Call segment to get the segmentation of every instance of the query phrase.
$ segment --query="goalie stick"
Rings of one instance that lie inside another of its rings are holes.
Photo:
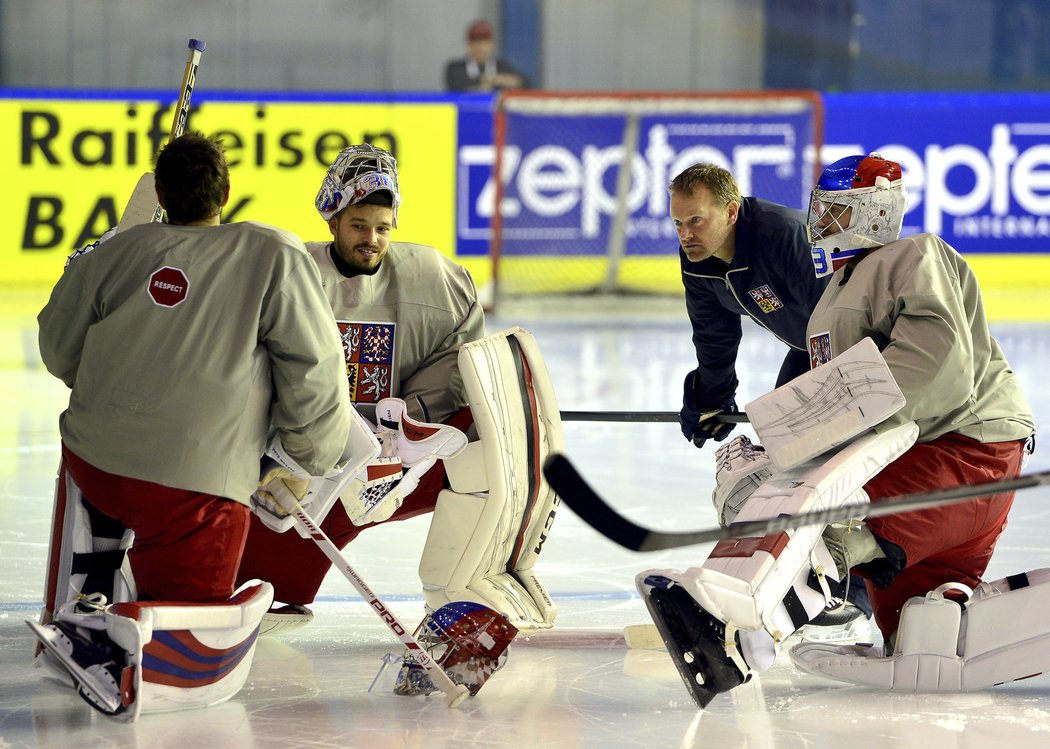
[[[132,193],[116,228],[118,233],[136,225],[160,221],[163,216],[163,209],[158,205],[155,189],[154,175],[151,170],[141,176]],[[179,98],[176,103],[174,115],[168,138],[168,143],[184,133],[188,121],[190,100],[195,84],[195,79],[202,55],[206,46],[202,40],[190,39],[188,56],[181,84]]]
[[[319,527],[307,512],[298,503],[292,513],[297,525],[309,535],[321,550],[333,563],[371,607],[395,634],[409,651],[412,657],[427,673],[434,685],[444,693],[446,704],[451,708],[458,708],[470,693],[465,685],[457,685],[433,659],[427,650],[422,647],[409,631],[404,628],[394,615],[379,599],[341,554],[338,548]]]
[[[560,416],[563,421],[629,422],[636,423],[679,422],[679,412],[660,411],[561,411]],[[724,412],[713,417],[716,421],[724,423],[749,423],[748,414],[741,412]]]
[[[973,500],[984,496],[1050,484],[1050,471],[1036,472],[1014,478],[922,493],[890,497],[860,507],[847,505],[796,515],[784,515],[766,520],[747,521],[705,530],[682,532],[668,532],[642,527],[621,515],[598,495],[563,454],[552,454],[545,463],[544,474],[548,482],[563,502],[585,522],[608,539],[632,551],[648,552],[733,539],[764,536],[771,533],[810,525],[827,524],[852,518],[881,516],[921,509],[941,504]]]

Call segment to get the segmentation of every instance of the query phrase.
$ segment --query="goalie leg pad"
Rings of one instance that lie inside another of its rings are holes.
[[[701,621],[711,617],[723,625],[722,644],[725,656],[739,670],[741,679],[768,668],[776,658],[780,643],[822,611],[832,597],[826,577],[839,578],[833,558],[821,540],[822,526],[811,526],[760,536],[719,542],[702,566],[685,571],[651,570],[639,576],[641,592],[648,597],[657,586],[641,584],[650,577],[670,580],[679,598],[684,594],[692,598]],[[740,511],[735,522],[795,514],[867,501],[862,487],[870,477],[909,447],[917,436],[917,426],[910,422],[880,434],[870,433],[848,445],[826,461],[816,459],[790,470],[774,474],[759,487]],[[692,665],[704,683],[729,683],[723,669],[709,654]],[[696,647],[692,630],[685,630],[688,636],[674,647],[685,653]],[[694,699],[697,674],[688,674],[680,668]],[[684,629],[665,624],[665,639]],[[667,613],[656,611],[647,599],[655,619]],[[711,631],[710,624],[699,629]]]
[[[453,601],[476,601],[506,615],[513,625],[524,631],[552,627],[557,607],[532,571],[556,513],[559,501],[542,475],[542,465],[548,454],[564,450],[560,414],[547,370],[533,335],[519,328],[513,328],[464,345],[459,353],[459,366],[480,441],[468,445],[458,457],[445,461],[452,489],[440,495],[419,567],[428,606],[433,610]]]
[[[913,597],[905,604],[892,654],[873,646],[840,647],[803,643],[790,650],[790,658],[798,670],[852,684],[874,686],[897,691],[973,691],[1050,672],[1050,631],[1045,614],[1050,602],[1050,569],[1044,568],[979,585],[963,604],[944,595],[953,590],[969,594],[969,587],[950,582],[921,597]]]
[[[135,535],[118,521],[100,512],[86,500],[71,474],[62,465],[59,470],[53,514],[44,610],[41,621],[47,623],[60,606],[75,598],[101,593],[108,601],[123,601],[135,598],[135,585],[127,554]]]
[[[227,603],[211,605],[168,602],[128,602],[112,604],[88,614],[75,612],[71,607],[57,613],[55,621],[45,626],[26,622],[46,648],[48,654],[66,668],[87,702],[104,714],[130,722],[144,712],[161,712],[217,705],[235,696],[247,678],[262,617],[273,601],[273,590],[269,583],[254,580],[240,589]]]

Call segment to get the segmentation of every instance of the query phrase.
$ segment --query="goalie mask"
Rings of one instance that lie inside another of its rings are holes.
[[[850,156],[834,162],[825,169],[811,195],[807,228],[817,277],[829,275],[865,250],[887,244],[899,238],[907,205],[900,164],[883,158],[878,152],[867,156]]]
[[[416,637],[453,682],[467,687],[471,695],[475,695],[492,674],[504,665],[508,656],[507,649],[518,632],[517,628],[503,615],[486,606],[474,602],[458,601],[447,604],[427,615],[416,630]],[[406,655],[393,692],[402,695],[426,694],[437,690],[423,668]]]
[[[315,201],[315,205],[320,214],[326,221],[346,207],[360,203],[368,196],[378,191],[388,191],[392,197],[393,227],[397,228],[397,214],[401,199],[399,191],[396,160],[389,151],[367,144],[349,146],[341,152],[329,168]]]

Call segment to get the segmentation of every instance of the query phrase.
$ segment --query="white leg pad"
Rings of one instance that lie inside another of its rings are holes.
[[[56,484],[44,609],[41,620],[48,622],[61,605],[79,596],[100,593],[110,602],[130,600],[135,597],[135,584],[126,552],[133,545],[134,533],[114,520],[93,523],[91,514],[83,502],[83,494],[68,471],[61,468]]]
[[[742,672],[763,670],[771,665],[781,642],[824,609],[831,596],[825,577],[839,578],[835,565],[821,538],[823,526],[809,526],[758,537],[719,542],[701,567],[685,571],[649,570],[639,577],[654,575],[668,578],[685,588],[704,610],[726,625],[727,653],[740,665],[739,656],[746,662]],[[918,429],[912,421],[881,433],[868,432],[826,460],[816,459],[795,468],[774,474],[761,485],[741,509],[734,523],[796,514],[868,501],[861,486],[914,443]],[[741,653],[734,653],[734,634],[739,634]],[[864,510],[858,507],[858,517],[863,517]]]
[[[791,660],[798,670],[843,682],[911,692],[973,691],[1050,672],[1050,629],[1045,620],[1050,601],[1050,569],[1044,568],[978,586],[964,606],[943,596],[950,588],[970,592],[965,586],[949,583],[922,597],[910,598],[903,608],[893,655],[885,656],[883,648],[871,646],[839,646],[803,643],[790,649]]]
[[[470,443],[457,457],[444,462],[452,489],[440,493],[419,568],[427,605],[435,610],[450,602],[465,600],[481,603],[505,615],[515,627],[523,631],[552,627],[557,608],[532,570],[557,512],[558,499],[542,475],[542,465],[549,453],[564,451],[560,415],[546,367],[533,336],[518,327],[464,345],[459,352],[459,365],[480,441]]]

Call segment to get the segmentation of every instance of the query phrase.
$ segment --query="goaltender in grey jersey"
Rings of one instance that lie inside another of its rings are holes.
[[[40,316],[40,352],[46,367],[72,389],[68,409],[61,415],[62,442],[75,453],[108,473],[224,496],[246,505],[259,482],[259,463],[272,422],[286,448],[304,468],[322,474],[336,464],[344,448],[348,414],[339,394],[338,341],[326,300],[321,295],[317,269],[297,237],[274,226],[249,222],[220,226],[141,225],[114,236],[97,249],[74,259],[75,272],[66,271]]]
[[[364,417],[374,420],[374,404],[385,397],[404,397],[411,417],[429,422],[444,422],[467,402],[456,358],[461,345],[484,336],[484,315],[473,280],[465,269],[428,246],[394,241],[377,270],[371,274],[344,275],[332,242],[307,242],[307,249],[319,267],[325,292],[337,322],[347,358],[347,373],[350,397]]]

